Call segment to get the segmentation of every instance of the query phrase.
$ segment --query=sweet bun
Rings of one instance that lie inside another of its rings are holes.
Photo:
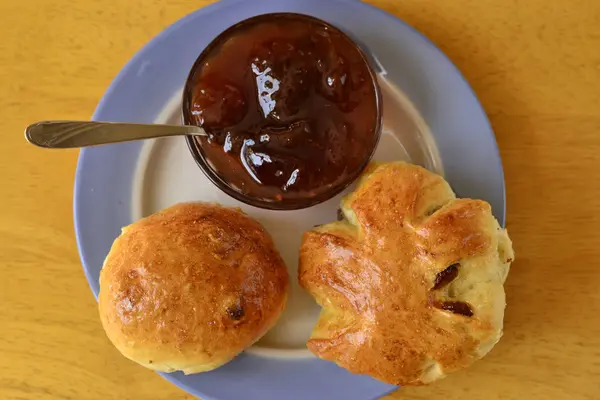
[[[226,363],[255,342],[273,326],[285,307],[288,284],[287,270],[270,237],[259,223],[238,210],[205,203],[187,203],[177,205],[138,221],[123,229],[122,233],[115,241],[105,261],[100,276],[99,310],[102,324],[108,337],[124,356],[148,368],[162,372],[182,371],[187,374],[211,370]]]
[[[487,354],[501,337],[505,304],[504,283],[514,256],[510,239],[492,215],[489,204],[480,200],[458,199],[443,178],[420,167],[400,162],[371,166],[361,180],[357,189],[342,201],[343,220],[322,226],[305,233],[300,251],[299,282],[323,308],[307,346],[317,356],[334,362],[354,373],[366,374],[391,384],[406,385],[426,384],[468,365]]]

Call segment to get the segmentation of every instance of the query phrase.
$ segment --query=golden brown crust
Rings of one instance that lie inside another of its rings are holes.
[[[149,368],[166,372],[181,370],[188,374],[213,369],[227,362],[256,341],[273,326],[285,306],[288,284],[287,270],[270,237],[259,223],[238,210],[205,203],[184,203],[172,207],[143,219],[123,229],[123,233],[115,241],[101,271],[100,280],[99,309],[102,323],[110,340],[125,356]]]
[[[505,304],[503,285],[513,256],[511,244],[506,233],[492,216],[489,204],[479,200],[457,199],[447,183],[440,177],[417,166],[397,162],[371,167],[362,179],[357,190],[343,200],[342,207],[346,220],[322,226],[305,234],[300,252],[299,281],[324,309],[307,345],[317,356],[332,361],[353,372],[369,375],[392,384],[413,385],[428,383],[469,364],[485,355],[500,338]]]

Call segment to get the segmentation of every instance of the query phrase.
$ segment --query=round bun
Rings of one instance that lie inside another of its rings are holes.
[[[288,284],[287,270],[270,237],[258,222],[236,209],[201,203],[187,203],[177,205],[143,219],[123,229],[122,233],[115,241],[105,261],[100,277],[99,311],[102,323],[108,337],[124,356],[148,368],[162,372],[182,371],[187,374],[212,370],[226,363],[255,342],[273,326],[285,307]]]
[[[354,373],[367,374],[386,382],[399,385],[417,385],[431,382],[468,365],[487,354],[501,337],[505,304],[504,283],[514,256],[510,239],[492,215],[489,204],[480,200],[457,199],[448,184],[439,176],[417,166],[398,162],[372,166],[363,177],[357,190],[342,201],[344,220],[319,227],[305,234],[300,253],[299,280],[323,308],[307,347],[319,357],[335,362]]]

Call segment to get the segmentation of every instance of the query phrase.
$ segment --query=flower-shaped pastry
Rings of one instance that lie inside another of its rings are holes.
[[[323,308],[307,346],[317,356],[332,361],[354,373],[367,374],[385,382],[402,385],[426,384],[468,365],[485,355],[501,338],[505,304],[504,283],[514,256],[510,239],[492,215],[489,204],[481,200],[458,199],[443,178],[420,167],[400,162],[370,166],[356,190],[342,201],[343,220],[318,227],[305,233],[300,253],[299,281]]]

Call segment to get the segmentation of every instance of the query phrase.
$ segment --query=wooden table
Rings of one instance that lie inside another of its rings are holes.
[[[600,399],[600,1],[590,0],[381,0],[374,3],[408,22],[429,37],[457,64],[476,91],[492,121],[504,161],[508,193],[508,227],[518,254],[506,286],[508,302],[504,339],[483,361],[430,387],[402,389],[388,399]],[[209,1],[194,0],[54,0],[4,1],[0,3],[0,124],[3,137],[0,161],[0,399],[100,399],[139,400],[183,399],[191,397],[154,374],[122,358],[104,336],[97,316],[96,304],[83,275],[73,233],[72,186],[78,151],[41,151],[25,144],[22,134],[25,124],[42,119],[88,119],[115,74],[143,44],[169,24]]]

